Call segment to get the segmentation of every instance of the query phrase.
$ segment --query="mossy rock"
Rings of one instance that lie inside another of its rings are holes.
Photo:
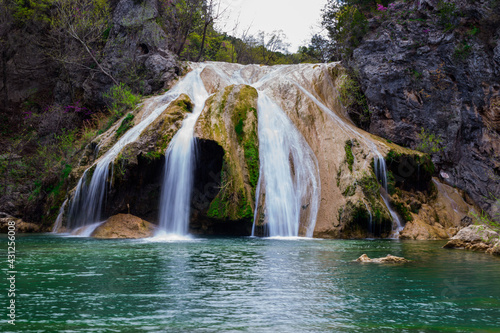
[[[259,153],[257,113],[257,103],[258,93],[254,88],[247,85],[231,85],[218,92],[207,100],[205,108],[199,118],[195,128],[196,136],[201,139],[214,141],[224,149],[224,161],[221,172],[221,188],[217,196],[213,199],[207,212],[208,217],[221,220],[230,220],[253,219],[253,212],[255,208],[255,193],[259,177],[260,164],[259,159]]]

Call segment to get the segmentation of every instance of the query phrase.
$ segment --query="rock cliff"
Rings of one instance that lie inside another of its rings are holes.
[[[394,2],[385,12],[380,12],[369,20],[369,32],[354,51],[348,65],[357,75],[368,101],[371,117],[368,129],[371,133],[378,135],[404,146],[414,148],[421,144],[422,129],[442,140],[442,151],[433,154],[433,161],[447,183],[463,190],[486,211],[493,215],[500,211],[493,196],[500,197],[500,79],[500,37],[498,4],[487,2],[453,1],[444,8],[447,3],[435,1]]]

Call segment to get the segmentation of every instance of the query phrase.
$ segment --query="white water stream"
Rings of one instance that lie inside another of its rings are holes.
[[[194,154],[195,146],[194,129],[196,122],[202,111],[206,101],[209,96],[201,79],[200,75],[204,67],[202,66],[193,71],[189,82],[185,79],[183,82],[186,87],[182,90],[192,99],[194,106],[192,113],[186,117],[181,127],[173,137],[165,153],[166,160],[160,205],[159,228],[158,237],[165,237],[165,235],[177,235],[184,236],[188,234],[190,211],[191,196],[193,184],[195,160]]]

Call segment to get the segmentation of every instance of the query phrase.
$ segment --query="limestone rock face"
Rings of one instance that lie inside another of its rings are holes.
[[[371,117],[370,132],[407,147],[416,147],[420,142],[419,134],[422,128],[442,139],[443,153],[435,155],[434,160],[437,167],[449,175],[448,183],[463,190],[487,212],[493,216],[499,209],[489,194],[500,195],[500,142],[499,120],[500,70],[500,51],[497,27],[480,27],[482,35],[466,39],[468,27],[481,22],[488,22],[488,15],[497,15],[498,9],[487,9],[488,3],[481,5],[465,1],[455,2],[458,12],[467,13],[458,27],[446,32],[439,24],[439,11],[434,1],[420,2],[396,3],[393,13],[381,21],[376,19],[370,19],[370,31],[354,51],[352,60],[349,65],[359,73],[362,87],[370,106]],[[467,52],[458,52],[465,42],[468,47]]]
[[[152,237],[156,227],[152,224],[137,217],[129,214],[119,214],[111,217],[101,225],[92,233],[91,237],[105,239],[114,239],[119,238],[132,239]]]
[[[362,254],[356,261],[358,262],[367,263],[404,263],[411,262],[403,257],[399,257],[388,254],[386,257],[370,259],[366,254]]]
[[[453,237],[450,240],[443,248],[458,248],[470,250],[486,252],[492,254],[500,255],[500,234],[488,227],[479,225],[474,225],[462,229]]]

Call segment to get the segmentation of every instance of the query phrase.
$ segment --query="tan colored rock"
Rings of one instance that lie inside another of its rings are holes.
[[[407,222],[404,229],[400,234],[400,239],[425,240],[431,240],[448,239],[453,236],[470,221],[469,213],[475,211],[475,207],[467,203],[464,199],[464,192],[440,182],[437,178],[433,178],[433,182],[437,190],[437,195],[434,200],[424,196],[415,196],[414,200],[421,202],[422,205],[417,214],[412,213],[413,221]],[[411,193],[403,193],[405,200]]]
[[[362,254],[356,261],[358,262],[369,263],[404,263],[411,262],[403,257],[399,257],[388,254],[386,257],[370,259],[366,254]]]
[[[125,239],[132,239],[152,237],[155,231],[156,227],[155,225],[130,214],[119,214],[109,218],[108,220],[101,225],[92,233],[91,237],[105,239],[114,239],[118,238]]]
[[[445,248],[456,248],[483,252],[500,255],[500,234],[486,226],[478,225],[474,225],[462,229],[453,237],[452,237],[448,243],[443,246]]]
[[[15,224],[16,233],[29,233],[40,232],[40,226],[36,224],[22,221],[22,219],[16,218],[4,213],[0,213],[0,233],[8,233],[9,229],[9,225]]]

